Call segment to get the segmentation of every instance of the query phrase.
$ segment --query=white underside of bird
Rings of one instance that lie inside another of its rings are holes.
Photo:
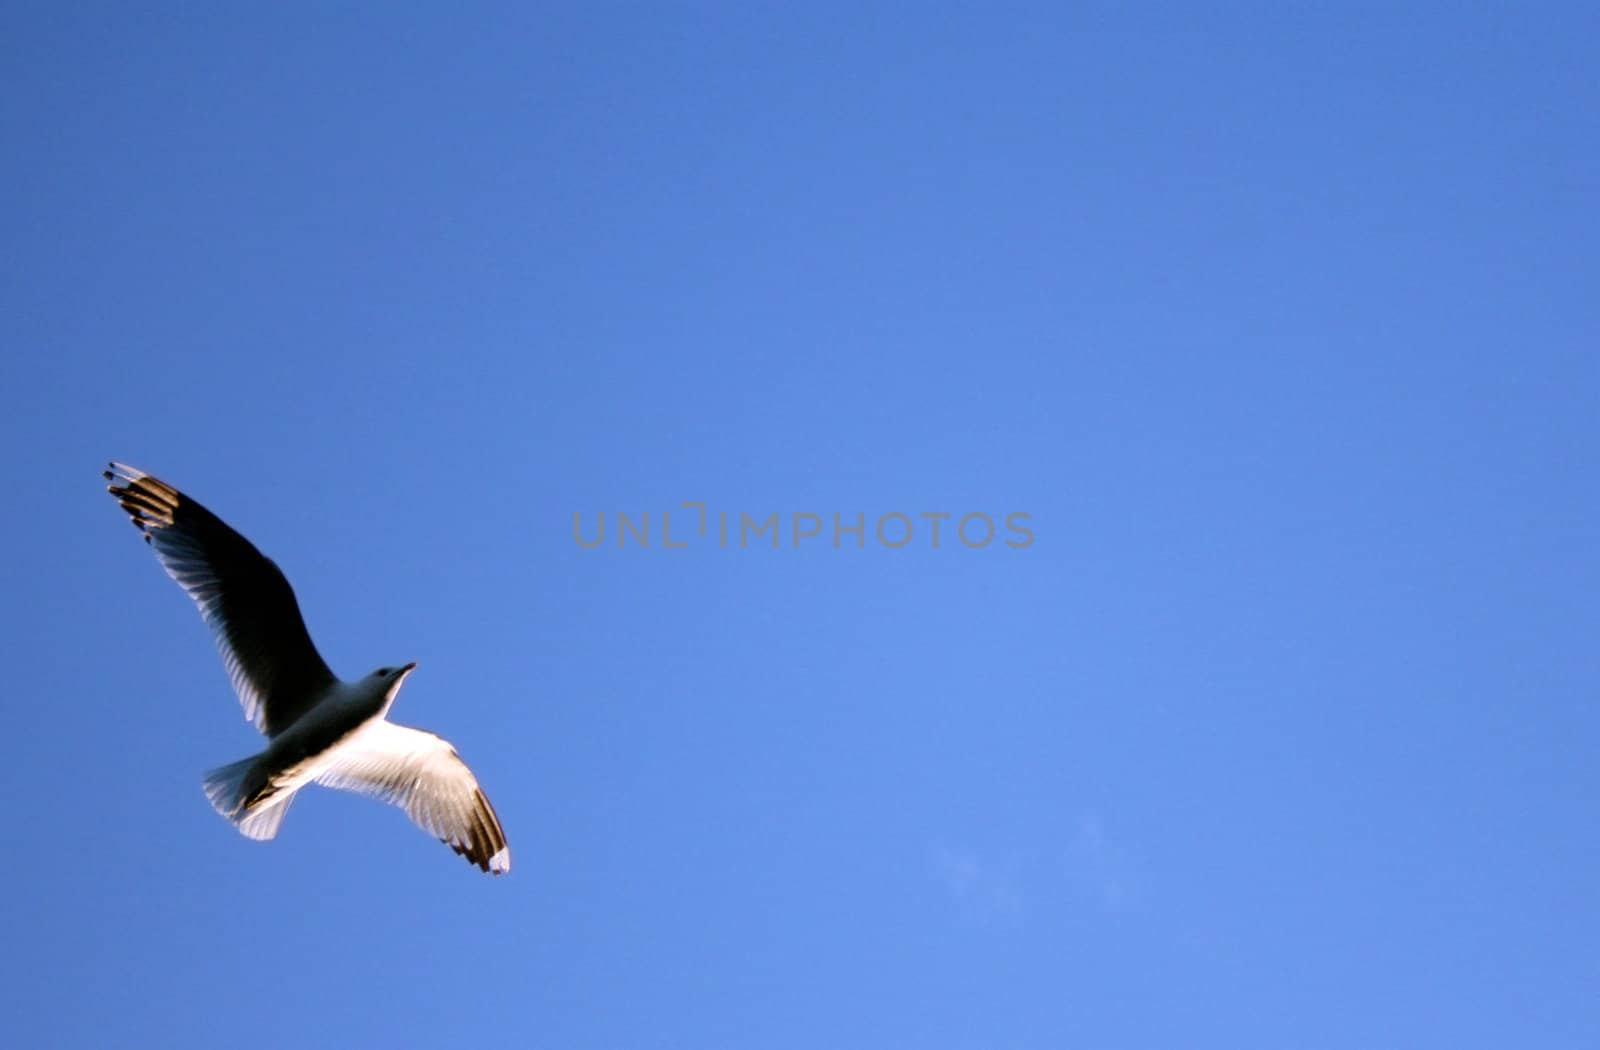
[[[259,754],[210,771],[204,779],[205,794],[219,813],[235,822],[243,834],[255,840],[272,840],[298,791],[309,784],[352,791],[401,807],[416,824],[446,840],[454,829],[467,828],[468,844],[487,850],[495,832],[475,815],[486,803],[475,783],[462,791],[461,776],[471,777],[451,746],[437,735],[391,722],[384,717],[411,666],[401,669],[392,681],[337,683],[305,714]],[[487,870],[499,874],[510,869],[509,847],[488,853]]]

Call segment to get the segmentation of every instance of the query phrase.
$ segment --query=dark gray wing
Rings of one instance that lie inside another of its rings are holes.
[[[226,669],[248,717],[269,737],[282,732],[307,710],[336,679],[315,648],[302,619],[293,591],[277,566],[219,518],[171,486],[132,467],[113,462],[103,476],[123,484],[108,487],[150,544],[163,567],[196,603],[214,636]]]

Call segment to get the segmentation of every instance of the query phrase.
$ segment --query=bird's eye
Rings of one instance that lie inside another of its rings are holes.
[[[391,668],[383,667],[374,672],[374,676],[386,676],[391,672]]]

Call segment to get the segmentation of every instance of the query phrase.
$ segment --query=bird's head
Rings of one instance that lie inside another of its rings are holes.
[[[397,691],[407,676],[417,667],[415,661],[396,667],[381,667],[372,672],[369,678],[383,683],[386,692],[392,697]]]

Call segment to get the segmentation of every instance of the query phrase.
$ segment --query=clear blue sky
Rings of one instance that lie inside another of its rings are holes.
[[[1600,1046],[1597,462],[1600,358],[1596,17],[1590,5],[1198,6],[623,6],[155,5],[8,5],[0,20],[0,177],[6,649],[1,1022],[14,1046],[530,1046],[554,1049],[1561,1047]],[[106,497],[97,471],[111,457],[154,471],[214,508],[284,566],[324,656],[343,675],[419,660],[393,716],[450,737],[482,778],[512,838],[514,872],[490,880],[373,801],[313,790],[269,846],[243,840],[205,804],[200,772],[258,749],[198,617]],[[864,548],[580,550],[572,515],[661,513],[693,499],[736,514],[1030,513],[1033,546]]]

